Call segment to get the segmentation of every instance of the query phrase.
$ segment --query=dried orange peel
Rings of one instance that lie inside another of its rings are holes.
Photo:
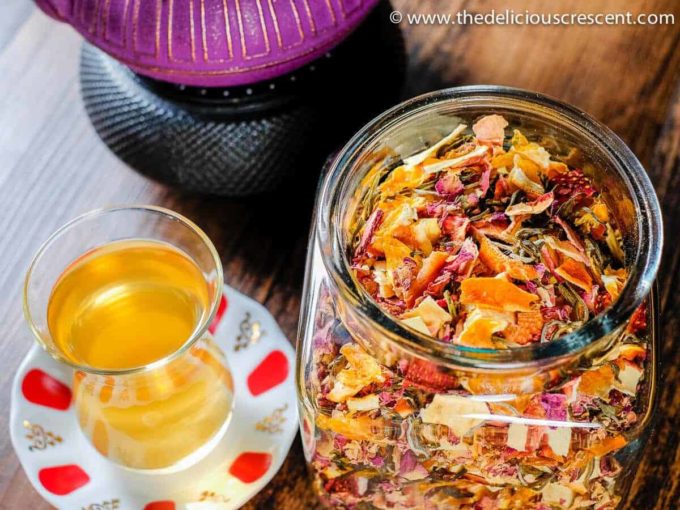
[[[531,312],[533,309],[532,304],[539,300],[538,296],[521,289],[516,285],[503,278],[479,277],[465,279],[461,284],[461,291],[460,302],[465,305],[470,305],[508,312]]]
[[[493,334],[501,331],[508,327],[512,320],[511,314],[504,313],[491,310],[477,309],[468,314],[461,333],[459,337],[454,340],[457,344],[480,348],[492,349],[496,347],[492,339]]]
[[[591,292],[593,285],[593,280],[584,263],[568,258],[555,270],[555,273],[567,281],[573,284],[587,292]]]
[[[530,280],[538,278],[538,274],[535,268],[527,265],[519,261],[512,259],[506,255],[483,234],[475,232],[475,237],[479,244],[479,259],[490,269],[496,273],[505,273],[512,278],[520,280]]]

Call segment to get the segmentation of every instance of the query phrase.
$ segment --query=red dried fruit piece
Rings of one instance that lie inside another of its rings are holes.
[[[605,225],[600,223],[590,228],[590,234],[592,238],[598,241],[600,241],[604,240],[607,230]]]
[[[510,341],[520,345],[524,345],[536,341],[540,338],[544,323],[543,317],[540,311],[535,310],[528,312],[519,312],[517,315],[517,324],[513,324],[506,328],[506,338]]]
[[[589,178],[583,174],[582,169],[573,169],[568,172],[557,174],[550,180],[554,185],[553,189],[554,197],[553,207],[556,208],[571,198],[577,195],[579,196],[578,200],[581,201],[594,195],[596,191],[593,187]]]
[[[595,300],[594,309],[595,313],[598,314],[600,313],[610,306],[612,302],[612,298],[610,294],[606,290],[602,289],[597,295]]]
[[[453,240],[462,242],[465,238],[470,221],[468,217],[457,215],[451,215],[446,216],[442,222],[441,229],[443,233],[448,235]]]
[[[647,310],[646,303],[642,303],[635,311],[632,315],[627,328],[630,333],[635,334],[647,328]]]
[[[405,384],[415,386],[434,393],[438,393],[452,389],[458,386],[458,378],[454,376],[441,371],[438,366],[425,360],[415,359],[409,365],[405,377]]]
[[[342,478],[335,478],[330,480],[325,484],[324,489],[327,493],[331,494],[336,493],[354,493],[356,484],[354,480],[350,477],[346,477]]]

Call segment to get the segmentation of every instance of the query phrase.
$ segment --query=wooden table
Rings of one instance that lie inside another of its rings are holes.
[[[31,488],[14,455],[7,432],[9,392],[14,371],[32,343],[20,311],[20,285],[31,256],[46,237],[67,220],[90,209],[113,203],[150,203],[170,207],[195,220],[215,242],[221,254],[228,283],[263,303],[277,318],[291,341],[295,338],[299,307],[309,209],[307,203],[294,212],[292,223],[283,222],[281,215],[241,202],[185,196],[146,179],[126,167],[100,142],[88,121],[79,97],[77,67],[80,39],[72,30],[45,17],[25,0],[1,0],[0,7],[0,274],[0,403],[5,410],[0,417],[0,509],[49,509]],[[611,127],[628,143],[652,176],[665,212],[667,248],[660,274],[664,377],[661,389],[658,431],[638,471],[626,509],[668,509],[680,507],[680,394],[675,387],[680,377],[680,344],[675,337],[680,331],[680,254],[680,82],[680,4],[673,0],[630,2],[604,0],[580,4],[578,10],[593,12],[674,12],[677,24],[668,26],[582,27],[511,26],[408,26],[402,22],[410,58],[406,96],[450,85],[485,83],[518,86],[550,94],[581,107]],[[316,505],[305,476],[304,461],[298,439],[280,473],[246,508],[309,509]],[[393,5],[404,12],[455,12],[462,8],[479,12],[509,8],[539,12],[571,12],[568,0],[551,2],[473,1],[413,2],[394,0]]]

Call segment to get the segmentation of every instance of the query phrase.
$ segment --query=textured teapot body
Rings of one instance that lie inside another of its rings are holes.
[[[140,74],[170,82],[199,86],[235,86],[269,79],[288,73],[327,52],[347,36],[378,1],[374,0],[93,0],[36,0],[37,4],[49,15],[72,26],[90,42]]]

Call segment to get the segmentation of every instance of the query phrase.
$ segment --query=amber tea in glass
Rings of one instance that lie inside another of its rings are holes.
[[[206,452],[224,429],[231,413],[233,385],[225,359],[207,331],[221,296],[221,266],[213,246],[203,232],[185,218],[163,209],[147,207],[130,207],[96,211],[76,219],[56,233],[40,250],[27,276],[25,298],[27,319],[39,340],[52,356],[74,367],[74,399],[80,426],[97,450],[115,462],[135,469],[167,469],[186,465]]]

